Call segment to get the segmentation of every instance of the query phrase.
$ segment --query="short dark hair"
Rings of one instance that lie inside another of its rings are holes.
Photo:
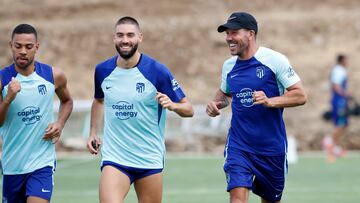
[[[339,54],[338,56],[337,54],[337,63],[342,63],[346,58],[347,57],[343,54]]]
[[[27,24],[21,24],[17,25],[14,29],[12,33],[11,38],[12,39],[14,38],[15,34],[34,34],[35,36],[36,41],[37,39],[37,32],[35,28],[31,25]]]
[[[128,16],[124,16],[126,17],[122,17],[116,22],[115,26],[117,26],[121,24],[131,24],[136,25],[140,30],[140,27],[138,22],[135,18]]]

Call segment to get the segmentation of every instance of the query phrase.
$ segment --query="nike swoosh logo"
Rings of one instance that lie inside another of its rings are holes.
[[[108,87],[107,85],[106,89],[109,89],[113,87]]]
[[[233,78],[237,76],[239,74],[233,74],[235,75],[231,75],[230,78]]]
[[[45,190],[43,187],[41,191],[45,193],[52,192],[49,190]]]

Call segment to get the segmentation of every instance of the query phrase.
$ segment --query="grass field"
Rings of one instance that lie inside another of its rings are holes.
[[[325,163],[324,158],[321,154],[301,155],[298,163],[289,166],[289,173],[287,177],[286,188],[282,202],[289,203],[356,203],[360,202],[360,153],[350,153],[346,158],[340,159],[334,164],[329,164]],[[166,166],[164,173],[164,188],[163,203],[224,203],[228,202],[228,195],[225,189],[225,179],[222,169],[223,159],[219,156],[182,156],[168,155]],[[55,176],[55,190],[52,201],[54,203],[94,203],[98,202],[98,182],[100,173],[99,168],[99,160],[87,157],[83,157],[77,156],[65,158],[59,158],[57,169]],[[127,198],[126,203],[137,203],[133,188]],[[250,202],[260,202],[256,195],[250,194]]]

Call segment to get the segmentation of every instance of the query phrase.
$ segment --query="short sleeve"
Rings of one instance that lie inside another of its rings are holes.
[[[95,87],[94,90],[95,90],[94,94],[94,98],[95,98],[99,99],[104,98],[104,93],[101,87],[101,84],[103,80],[102,80],[100,76],[101,76],[100,68],[98,67],[96,67],[94,77],[94,83]]]
[[[283,58],[283,59],[279,61],[279,64],[277,64],[277,68],[276,75],[277,79],[280,83],[285,89],[291,86],[300,81],[300,78],[292,67],[288,60],[284,55]]]
[[[224,62],[222,69],[221,79],[221,83],[220,88],[224,93],[229,94],[230,92],[230,90],[227,83],[227,76],[231,70],[232,70],[236,63],[237,58],[238,57],[234,56]]]
[[[332,70],[331,75],[331,82],[335,84],[342,85],[342,84],[346,78],[346,73],[343,69],[339,67],[336,67]]]
[[[159,92],[160,92],[167,95],[171,100],[175,102],[179,102],[181,99],[185,97],[185,95],[176,79],[173,76],[169,70],[164,66],[161,69],[159,77]]]

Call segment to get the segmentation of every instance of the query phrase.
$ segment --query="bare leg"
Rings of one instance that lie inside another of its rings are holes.
[[[160,203],[162,202],[162,198],[163,180],[162,173],[158,173],[136,180],[134,184],[139,203]]]
[[[42,198],[33,196],[29,196],[27,199],[27,203],[49,203],[49,201]]]
[[[336,127],[334,131],[333,138],[334,144],[338,146],[340,146],[342,137],[344,136],[346,130],[346,126],[341,126],[343,127]]]
[[[249,189],[247,188],[241,187],[237,187],[239,188],[235,188],[230,191],[230,203],[248,203],[249,193]]]
[[[105,166],[102,171],[102,175],[101,175],[99,192],[100,200],[101,203],[123,203],[126,196],[130,188],[130,181],[129,177],[117,169],[111,166]]]

